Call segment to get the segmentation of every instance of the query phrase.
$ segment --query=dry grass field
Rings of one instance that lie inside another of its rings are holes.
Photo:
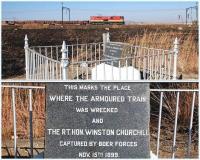
[[[24,29],[20,27],[14,26],[10,27],[5,25],[2,30],[2,78],[13,78],[24,75],[25,71],[25,63],[24,42],[24,37],[27,33],[29,40],[29,46],[48,45],[61,45],[63,40],[65,40],[67,44],[85,43],[98,42],[102,42],[102,33],[108,32],[104,28],[109,28],[110,35],[112,41],[124,42],[128,42],[146,47],[153,47],[163,49],[172,49],[174,40],[175,40],[176,36],[179,40],[180,46],[179,44],[180,51],[178,57],[178,73],[182,75],[184,79],[194,79],[198,77],[198,29],[196,26],[176,25],[142,25],[108,26],[98,26],[66,26],[63,28],[39,28],[31,27]]]
[[[134,37],[129,39],[128,42],[133,43],[131,44],[138,45],[148,47],[163,49],[172,49],[173,47],[173,43],[175,39],[175,37],[177,37],[179,41],[179,45],[178,64],[177,69],[179,73],[179,74],[183,74],[183,78],[189,78],[187,77],[193,78],[197,78],[198,72],[198,35],[194,33],[191,31],[187,33],[183,33],[179,34],[178,32],[174,31],[165,31],[161,33],[155,32],[151,32],[145,31],[143,35],[137,35]]]

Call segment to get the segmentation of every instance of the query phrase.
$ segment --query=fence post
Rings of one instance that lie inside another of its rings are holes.
[[[68,51],[68,49],[66,49],[66,44],[64,40],[63,42],[61,51],[62,53],[61,65],[62,69],[62,80],[67,80],[67,68],[69,64]]]
[[[103,33],[103,53],[105,53],[105,47],[107,42],[110,42],[110,36],[108,31],[107,33]]]
[[[15,95],[15,90],[16,89],[12,88],[12,103],[13,117],[13,125],[14,139],[14,152],[15,156],[14,154],[15,158],[17,158],[17,130],[16,125],[17,127],[16,114],[16,110]]]
[[[173,54],[174,52],[174,63],[173,68],[174,66],[173,71],[173,80],[176,80],[177,76],[177,59],[179,50],[178,49],[179,41],[178,43],[178,39],[176,36],[174,43]]]
[[[28,62],[29,58],[28,51],[29,46],[28,43],[28,38],[26,33],[25,37],[24,41],[25,41],[24,45],[25,53],[25,67],[26,75],[26,79],[29,79],[29,60]]]
[[[32,89],[29,89],[29,130],[30,138],[29,136],[30,140],[30,151],[31,149],[30,154],[31,158],[33,158],[33,113],[32,109],[33,111],[32,102]]]

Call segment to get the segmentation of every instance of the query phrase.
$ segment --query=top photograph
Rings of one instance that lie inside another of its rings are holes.
[[[2,29],[2,80],[7,81],[23,80],[32,81],[118,81],[159,81],[192,80],[198,80],[198,66],[199,62],[198,43],[198,2],[192,1],[188,2],[184,1],[174,2],[92,2],[74,2],[70,1],[58,2],[39,2],[5,1],[1,3],[2,7],[1,27]]]

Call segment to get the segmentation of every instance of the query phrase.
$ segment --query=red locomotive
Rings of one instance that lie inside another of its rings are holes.
[[[122,26],[125,22],[124,21],[124,17],[122,16],[91,16],[90,19],[90,24],[122,24]]]

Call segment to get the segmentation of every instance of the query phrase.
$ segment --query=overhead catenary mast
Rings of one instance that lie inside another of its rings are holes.
[[[68,11],[69,19],[68,19],[70,22],[70,15],[71,17],[70,13],[70,11],[71,13],[70,8],[63,6],[63,1],[62,4],[62,25],[63,23],[63,13],[65,9],[66,11],[66,15]]]
[[[188,23],[189,17],[192,21],[192,10],[196,10],[196,19],[198,22],[198,3],[197,1],[196,6],[186,8],[185,11],[186,9],[186,26]],[[189,14],[189,12],[190,12],[190,13]]]

